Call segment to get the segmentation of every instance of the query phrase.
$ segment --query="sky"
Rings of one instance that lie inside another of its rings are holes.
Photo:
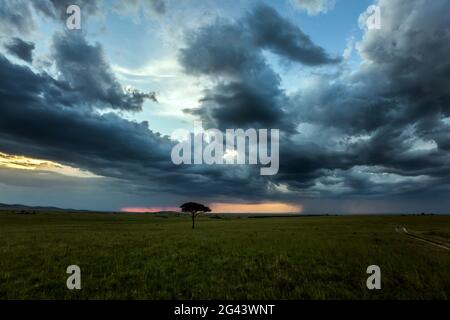
[[[4,0],[0,10],[0,202],[94,210],[139,212],[177,209],[185,201],[195,201],[210,205],[214,212],[286,212],[310,214],[329,213],[365,214],[374,213],[450,213],[450,199],[450,4],[449,0],[287,0],[267,1],[245,0],[30,0]],[[171,133],[180,129],[193,131],[195,121],[201,121],[204,130],[249,129],[279,129],[279,170],[275,175],[261,176],[258,165],[173,164],[170,153],[179,142]],[[66,27],[66,8],[73,3],[81,8],[81,30],[71,30]],[[368,9],[373,4],[380,10],[380,27],[368,28]]]

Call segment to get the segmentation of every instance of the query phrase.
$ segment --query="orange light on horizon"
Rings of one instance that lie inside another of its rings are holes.
[[[136,213],[144,213],[149,212],[151,213],[165,211],[179,211],[179,208],[175,207],[125,207],[120,209],[121,212]]]
[[[249,204],[243,203],[211,203],[209,207],[211,208],[213,212],[224,213],[301,213],[304,208],[300,205],[296,204],[292,204],[277,202],[270,202],[266,203]]]

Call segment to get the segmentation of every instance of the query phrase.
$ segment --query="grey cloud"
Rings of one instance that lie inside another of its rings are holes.
[[[211,89],[206,91],[199,108],[185,111],[199,116],[208,127],[215,127],[222,129],[240,127],[248,127],[279,128],[286,132],[290,133],[294,131],[294,125],[285,109],[287,98],[280,86],[280,78],[268,64],[262,53],[263,48],[270,49],[288,59],[310,65],[319,65],[338,62],[328,57],[322,48],[315,45],[300,29],[278,15],[274,9],[264,5],[257,5],[252,12],[236,23],[218,19],[214,24],[205,26],[187,36],[187,47],[181,50],[179,58],[186,71],[194,75],[206,75],[215,80],[217,84]]]
[[[137,111],[141,110],[143,104],[146,99],[150,99],[156,102],[155,93],[145,93],[134,90],[124,90],[115,77],[106,59],[100,44],[90,45],[81,33],[74,32],[66,33],[56,34],[53,38],[53,52],[52,56],[63,80],[70,86],[72,92],[71,96],[79,100],[80,104],[84,104],[89,105],[94,104],[98,107],[102,108],[107,107],[126,110]]]
[[[446,1],[437,1],[432,3],[379,0],[381,11],[390,13],[382,16],[382,30],[367,30],[358,48],[364,62],[357,72],[351,75],[344,72],[336,77],[319,77],[312,90],[304,90],[292,98],[291,107],[298,116],[298,122],[315,126],[314,132],[308,138],[329,147],[326,154],[335,155],[330,167],[320,164],[317,173],[322,167],[331,170],[327,174],[341,170],[349,173],[354,167],[379,168],[386,174],[397,175],[392,179],[418,178],[405,184],[420,190],[445,188],[449,177],[450,157],[448,151],[450,127],[449,117],[450,95],[449,59],[450,52],[448,28],[449,21],[442,12],[449,12],[450,4]],[[349,193],[391,194],[398,190],[409,192],[399,181],[390,187],[381,183],[369,183],[370,172],[358,176],[359,184],[349,183]],[[334,146],[321,140],[319,132],[328,132],[327,138],[333,137]],[[347,182],[354,181],[354,176],[346,176]],[[291,170],[295,171],[296,166],[292,164]]]
[[[33,59],[32,54],[32,53],[35,48],[35,47],[34,43],[25,41],[19,38],[13,37],[11,40],[4,44],[4,46],[8,53],[17,57],[27,62],[31,63]]]
[[[266,6],[257,6],[254,11],[249,14],[247,22],[252,33],[252,38],[256,46],[271,50],[280,55],[284,56],[293,61],[313,66],[327,64],[333,64],[339,62],[341,58],[332,58],[326,53],[324,49],[314,44],[308,36],[302,32],[300,28],[287,20],[283,19],[274,9]]]

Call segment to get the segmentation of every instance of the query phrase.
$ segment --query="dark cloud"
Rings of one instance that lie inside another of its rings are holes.
[[[144,168],[146,166],[157,168],[164,163],[160,169],[168,165],[171,144],[169,140],[149,130],[147,122],[137,123],[125,120],[112,113],[100,115],[90,110],[78,109],[76,105],[67,106],[68,101],[62,98],[69,91],[68,86],[46,74],[36,74],[26,67],[11,64],[6,58],[0,56],[0,89],[0,100],[2,104],[0,122],[0,138],[3,151],[14,154],[20,154],[57,161],[76,166],[90,169],[94,172],[120,178],[127,178],[136,166]]]
[[[19,38],[13,37],[10,41],[5,44],[4,45],[4,46],[8,53],[17,57],[27,62],[31,63],[33,59],[32,54],[35,47],[34,43],[25,41]]]
[[[91,45],[87,43],[83,35],[77,32],[64,33],[56,34],[53,39],[53,52],[52,56],[59,71],[61,80],[63,80],[69,85],[72,92],[71,97],[78,100],[79,104],[94,105],[101,108],[107,107],[126,110],[137,111],[141,110],[143,104],[146,99],[150,99],[156,102],[155,93],[145,93],[135,90],[124,90],[115,77],[104,55],[101,44]]]
[[[280,128],[290,133],[294,127],[280,106],[283,102],[284,97],[279,89],[275,88],[267,92],[261,92],[261,89],[257,87],[257,83],[253,83],[253,86],[246,83],[238,82],[233,82],[229,83],[221,83],[210,90],[206,90],[199,109],[188,109],[184,112],[199,116],[202,120],[205,127],[212,128],[218,128],[222,130],[230,128]]]
[[[264,60],[257,49],[250,44],[242,26],[218,19],[214,24],[202,27],[198,30],[186,34],[186,48],[182,49],[179,56],[181,62],[186,71],[191,74],[198,75],[221,76],[219,75],[237,76],[248,71],[247,65],[255,61],[256,64],[265,64]]]
[[[326,64],[333,64],[339,62],[341,58],[331,58],[322,47],[315,45],[308,36],[301,31],[300,28],[280,16],[273,8],[266,6],[257,6],[254,11],[250,13],[247,19],[248,26],[252,33],[251,37],[256,46],[274,51],[274,52],[291,60],[307,65],[316,66]]]
[[[285,110],[287,98],[280,86],[280,78],[268,64],[262,53],[262,49],[269,49],[290,60],[310,65],[320,65],[338,62],[328,57],[323,49],[313,44],[311,40],[297,27],[280,16],[271,8],[264,5],[259,5],[243,19],[234,23],[218,19],[214,24],[203,27],[191,34],[187,38],[187,47],[180,52],[180,61],[187,72],[196,75],[206,75],[212,78],[217,84],[211,89],[206,91],[199,109],[185,111],[199,116],[207,127],[215,127],[221,129],[240,127],[273,128],[279,128],[286,132],[294,132],[294,126]]]
[[[54,38],[53,56],[60,79],[56,79],[45,73],[38,74],[26,67],[13,64],[3,56],[0,56],[0,100],[2,104],[0,111],[0,136],[2,151],[58,161],[78,167],[87,168],[102,175],[124,179],[139,176],[138,169],[144,171],[146,166],[155,168],[148,170],[148,174],[153,171],[158,172],[169,165],[171,144],[169,139],[151,131],[146,122],[138,123],[126,120],[113,113],[98,114],[96,110],[104,107],[107,102],[109,106],[129,110],[141,109],[142,102],[146,95],[137,91],[123,93],[103,57],[100,45],[90,46],[80,34],[57,34]],[[82,81],[90,83],[91,88],[84,86]],[[95,81],[90,77],[99,77]]]

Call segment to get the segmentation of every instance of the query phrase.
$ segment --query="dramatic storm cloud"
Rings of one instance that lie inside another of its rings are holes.
[[[35,74],[27,67],[15,65],[0,56],[0,70],[1,78],[0,83],[2,90],[0,94],[2,103],[0,126],[2,147],[6,152],[56,160],[84,167],[98,166],[99,170],[108,170],[107,160],[112,164],[120,166],[122,161],[130,160],[145,161],[156,164],[170,151],[168,140],[153,133],[148,128],[147,123],[136,123],[125,120],[112,113],[100,115],[93,111],[77,107],[78,100],[72,101],[66,97],[71,95],[72,91],[67,83],[52,78],[46,74]],[[7,76],[14,75],[12,79]],[[163,150],[166,144],[167,150]],[[13,140],[8,138],[14,136]]]
[[[350,193],[360,193],[389,194],[396,191],[401,192],[408,189],[415,190],[434,188],[448,190],[449,159],[448,148],[450,128],[449,116],[450,94],[449,85],[450,56],[449,20],[440,12],[448,12],[450,5],[447,1],[436,1],[431,4],[424,1],[405,2],[401,1],[378,1],[384,18],[382,30],[367,30],[358,47],[363,63],[359,70],[352,74],[343,73],[336,77],[317,77],[312,89],[300,92],[291,101],[292,107],[298,115],[299,131],[321,144],[320,152],[333,157],[327,165],[321,164],[315,171],[322,169],[335,169],[336,182],[342,183]],[[319,162],[327,158],[325,154],[317,158]],[[360,173],[355,175],[356,167]],[[328,172],[326,179],[331,178]]]
[[[302,50],[293,50],[304,36],[300,30],[281,20],[271,9],[261,6],[248,16],[249,29],[242,28],[246,23],[232,24],[220,21],[199,31],[189,42],[189,47],[182,51],[181,59],[187,70],[218,78],[219,84],[207,91],[200,109],[189,111],[200,116],[206,123],[223,128],[258,124],[290,131],[294,125],[299,134],[287,136],[281,143],[281,169],[274,181],[295,194],[309,196],[319,194],[331,196],[344,195],[383,195],[414,192],[434,188],[444,191],[448,188],[449,160],[449,70],[449,22],[441,12],[447,12],[450,4],[446,1],[437,1],[430,6],[420,1],[407,4],[401,1],[379,1],[383,13],[382,30],[367,30],[357,48],[364,62],[357,72],[351,73],[344,71],[334,75],[312,75],[312,85],[287,98],[280,89],[278,77],[259,54],[259,46],[270,49],[291,60],[308,64],[309,59],[301,61]],[[331,62],[322,49],[308,43],[308,54],[323,63]],[[250,85],[255,85],[256,96],[262,99],[241,99]],[[277,28],[264,26],[263,19],[257,19],[258,15],[270,16],[268,26],[274,26],[272,20],[277,21]],[[292,33],[284,45],[280,36]],[[284,123],[280,119],[290,119]],[[271,33],[265,30],[278,30]]]
[[[235,23],[219,20],[196,31],[188,37],[187,48],[181,50],[180,60],[186,71],[194,75],[206,75],[212,77],[217,84],[212,88],[206,91],[200,108],[185,111],[195,115],[199,115],[207,126],[223,129],[236,127],[241,128],[255,127],[272,128],[280,128],[287,132],[293,131],[294,126],[284,108],[287,102],[287,98],[280,86],[280,78],[269,65],[263,55],[263,49],[268,49],[290,60],[309,65],[321,65],[338,62],[338,60],[330,58],[323,49],[315,45],[300,29],[284,19],[272,8],[265,6],[258,6],[242,20]]]
[[[142,105],[145,99],[151,99],[156,102],[155,93],[145,93],[134,90],[125,91],[116,79],[110,68],[108,63],[105,59],[101,46],[97,44],[93,46],[87,43],[81,34],[55,34],[53,41],[53,54],[52,56],[61,75],[62,80],[65,80],[75,94],[79,93],[77,98],[80,103],[85,103],[89,105],[95,102],[97,107],[107,107],[137,111],[142,109]]]
[[[230,18],[224,9],[214,13],[204,12],[205,22],[185,21],[191,27],[180,41],[178,30],[163,24],[181,18],[187,9],[171,2],[169,11],[165,1],[145,1],[115,2],[112,12],[123,10],[151,10],[164,28],[155,36],[157,28],[154,24],[148,29],[134,22],[130,34],[117,27],[124,16],[114,22],[114,31],[120,33],[120,41],[101,33],[93,35],[85,30],[69,32],[57,28],[44,40],[37,30],[41,21],[62,21],[66,1],[7,1],[0,7],[0,30],[3,50],[0,54],[0,152],[48,160],[89,171],[97,177],[87,179],[89,193],[97,185],[104,194],[120,191],[136,203],[126,203],[131,207],[145,207],[147,194],[165,201],[157,205],[172,206],[182,199],[193,197],[204,202],[265,202],[298,204],[306,212],[357,212],[434,210],[444,212],[450,203],[450,89],[450,2],[446,0],[421,1],[381,0],[375,2],[381,9],[381,29],[363,30],[361,38],[356,40],[355,61],[339,59],[336,55],[345,45],[348,34],[343,36],[341,48],[309,35],[315,24],[300,28],[298,21],[267,5],[256,5]],[[171,149],[176,142],[153,129],[156,122],[161,127],[175,119],[183,124],[194,119],[202,119],[204,128],[277,128],[281,130],[279,172],[275,176],[261,177],[256,166],[175,166],[170,159]],[[56,175],[34,176],[27,182],[24,175],[2,168],[0,174],[2,184],[19,188],[35,188],[41,183],[48,185],[82,185]],[[331,10],[335,1],[309,1],[291,0],[291,4],[314,15]],[[140,72],[129,78],[116,75],[112,66],[122,65],[120,70],[153,70],[163,62],[171,65],[176,72],[157,77],[151,72]],[[73,1],[88,10],[92,23],[97,27],[105,5],[104,1]],[[178,114],[172,111],[171,99],[162,96],[163,103],[157,104],[154,91],[175,90]],[[199,90],[200,98],[196,107],[188,107],[177,105],[195,93],[192,86]],[[172,85],[164,88],[164,83],[181,76],[193,83],[189,88]],[[135,66],[134,55],[154,58],[148,66]],[[365,29],[366,13],[360,16],[360,25]],[[133,42],[126,37],[131,34],[139,39]],[[117,196],[110,200],[119,206]],[[139,47],[127,48],[138,41]],[[128,89],[130,84],[139,89]]]
[[[147,122],[139,123],[127,120],[114,113],[99,114],[96,110],[103,109],[106,102],[112,108],[120,108],[126,110],[133,110],[141,108],[142,102],[122,93],[101,54],[102,49],[100,45],[89,45],[81,34],[55,34],[52,52],[60,78],[56,79],[46,73],[36,74],[30,68],[14,64],[0,55],[0,100],[2,104],[0,111],[0,141],[3,152],[50,160],[85,169],[98,175],[128,181],[128,185],[121,185],[135,192],[153,191],[200,195],[211,194],[235,194],[237,185],[242,188],[253,180],[259,180],[259,176],[247,180],[249,173],[235,180],[235,175],[221,168],[211,168],[206,166],[184,167],[177,167],[170,160],[171,149],[175,143],[167,138],[150,130]],[[105,92],[116,98],[111,100]],[[95,82],[91,77],[100,77]],[[192,189],[193,184],[198,186]]]

